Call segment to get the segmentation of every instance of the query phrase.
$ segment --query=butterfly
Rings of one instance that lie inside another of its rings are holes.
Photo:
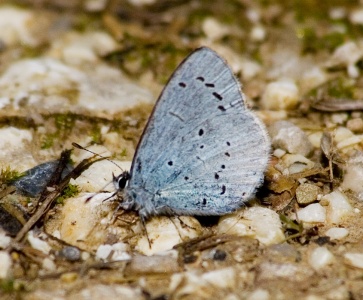
[[[122,199],[120,207],[126,210],[136,210],[144,223],[150,216],[162,215],[206,215],[224,215],[244,206],[263,182],[265,170],[269,161],[270,141],[264,125],[252,111],[247,108],[239,82],[223,58],[209,48],[201,47],[190,54],[178,67],[168,81],[157,101],[138,144],[133,160],[130,172],[124,172],[114,180]]]

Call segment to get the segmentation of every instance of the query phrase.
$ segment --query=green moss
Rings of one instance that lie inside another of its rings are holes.
[[[353,88],[350,81],[344,80],[343,78],[339,78],[336,80],[330,81],[327,86],[327,91],[328,95],[334,98],[343,98],[352,99],[353,97]]]
[[[92,142],[96,143],[97,144],[101,144],[102,142],[102,136],[100,127],[97,123],[95,124],[94,124],[92,128],[91,133]]]
[[[80,191],[77,185],[68,184],[68,185],[63,191],[62,195],[60,196],[56,199],[56,203],[59,204],[63,205],[64,204],[64,200],[75,196],[78,194],[79,194]]]
[[[41,149],[50,149],[54,144],[55,135],[53,134],[48,134],[44,136],[43,136],[41,140]]]
[[[58,114],[60,115],[55,115],[55,124],[57,129],[61,131],[69,131],[73,128],[75,123],[75,119],[73,115],[71,114]]]
[[[4,279],[0,281],[0,288],[2,292],[7,293],[12,293],[16,291],[14,283],[16,282],[12,279]]]
[[[303,42],[303,53],[315,53],[322,50],[322,49],[327,50],[331,52],[335,49],[340,45],[344,43],[347,37],[347,35],[343,33],[339,32],[330,32],[318,37],[316,28],[312,27],[306,27],[304,28],[299,28],[297,31],[297,36],[301,38]]]
[[[24,174],[10,168],[12,167],[8,166],[4,166],[0,171],[0,182],[1,184],[5,184],[9,182],[17,179],[23,176]]]

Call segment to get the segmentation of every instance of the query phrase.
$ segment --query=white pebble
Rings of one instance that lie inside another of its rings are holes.
[[[0,148],[1,152],[7,152],[7,149],[16,149],[20,150],[21,148],[25,148],[27,142],[31,142],[33,137],[31,131],[27,130],[20,129],[13,127],[8,127],[0,129]]]
[[[248,295],[247,300],[268,300],[270,299],[270,295],[268,291],[264,289],[259,288],[257,289]]]
[[[342,184],[341,183],[341,188],[344,190],[350,190],[356,193],[357,193],[359,197],[363,192],[363,186],[362,182],[363,174],[363,164],[361,163],[348,162],[345,167],[344,170],[345,171]]]
[[[345,262],[350,265],[358,268],[363,269],[363,253],[345,253],[344,256]]]
[[[284,120],[275,122],[268,127],[268,131],[271,137],[272,145],[276,148],[280,148],[292,154],[300,154],[306,156],[312,152],[313,147],[304,131],[297,126],[290,122]]]
[[[359,8],[354,10],[350,13],[349,19],[351,23],[356,24],[363,24],[363,8]]]
[[[316,270],[322,269],[324,267],[333,262],[334,258],[333,254],[325,247],[317,247],[310,253],[309,260],[309,264]]]
[[[4,249],[10,245],[11,239],[10,237],[6,235],[6,232],[0,228],[0,249]]]
[[[348,120],[346,125],[348,129],[354,132],[358,132],[359,133],[363,132],[363,119],[360,117],[356,118],[353,118],[349,120]]]
[[[329,229],[325,232],[326,237],[327,236],[330,237],[331,240],[340,240],[347,236],[348,236],[349,232],[346,228],[333,227]]]
[[[53,273],[56,269],[56,266],[53,260],[47,257],[43,259],[42,264],[42,268],[48,271],[53,271]]]
[[[351,137],[344,140],[340,142],[336,145],[337,149],[341,150],[345,148],[353,146],[359,144],[363,141],[363,135],[355,135]]]
[[[106,8],[107,4],[107,0],[86,0],[83,5],[87,11],[96,12],[102,11]]]
[[[274,211],[267,208],[259,207],[253,207],[246,209],[242,209],[233,214],[227,215],[221,218],[218,224],[217,231],[221,234],[230,234],[240,236],[246,236],[254,238],[266,245],[276,244],[282,242],[285,238],[281,228],[282,226],[278,214]]]
[[[274,150],[273,155],[278,158],[279,158],[283,157],[286,153],[286,151],[282,149],[277,148],[277,149]]]
[[[344,140],[354,136],[354,133],[350,130],[345,127],[339,127],[335,129],[333,135],[334,140],[336,143],[340,143],[340,142],[344,141]]]
[[[318,131],[320,132],[315,132],[309,135],[308,136],[309,140],[314,147],[316,148],[320,148],[321,144],[321,140],[323,133],[324,132]]]
[[[347,66],[355,64],[358,61],[362,58],[363,54],[363,52],[361,48],[356,43],[352,41],[349,41],[336,48],[333,54],[329,60],[327,64],[328,67],[332,67],[342,65]]]
[[[136,6],[151,5],[155,3],[157,1],[155,0],[128,0],[128,2]]]
[[[108,244],[101,244],[97,249],[96,254],[96,258],[101,259],[99,260],[104,260],[104,261],[109,259],[111,254],[112,249],[112,245]]]
[[[42,241],[39,237],[35,236],[33,229],[32,231],[29,231],[27,235],[27,238],[31,246],[31,247],[44,253],[45,254],[49,254],[51,248],[47,242],[43,240]]]
[[[145,225],[151,244],[151,249],[150,247],[146,235],[141,235],[137,243],[136,249],[141,253],[149,256],[163,251],[169,250],[177,244],[190,239],[198,237],[201,232],[201,226],[195,218],[185,216],[177,218],[175,217],[172,218],[161,216],[152,218]],[[181,224],[180,219],[181,219],[184,224]]]
[[[314,203],[309,205],[304,208],[300,209],[297,213],[297,217],[300,221],[308,223],[321,223],[325,222],[326,218],[326,209],[323,207],[318,203]]]
[[[348,114],[344,112],[345,113],[335,113],[331,114],[331,121],[335,124],[340,124],[340,125],[345,123],[346,122],[348,118]]]
[[[347,12],[345,7],[334,7],[330,9],[329,13],[329,17],[333,20],[338,20],[342,19],[346,17]]]
[[[292,174],[300,172],[311,169],[315,166],[315,163],[302,155],[298,154],[288,154],[284,155],[279,163],[283,166],[283,168],[288,170],[288,174]]]
[[[0,251],[0,278],[3,279],[10,275],[10,269],[12,265],[12,262],[10,254],[6,251]]]
[[[60,58],[67,63],[76,65],[80,65],[89,62],[93,62],[97,61],[99,56],[102,56],[116,50],[117,44],[111,36],[105,32],[101,31],[93,31],[91,32],[81,33],[71,32],[67,33],[60,39],[55,39],[49,51],[49,55],[53,57]]]
[[[227,26],[221,23],[217,20],[214,18],[209,17],[205,19],[202,25],[202,29],[206,36],[212,41],[217,40],[222,38],[229,33],[230,33],[230,28]]]
[[[30,45],[36,45],[36,40],[34,36],[32,36],[29,24],[30,23],[35,21],[34,15],[30,11],[11,7],[9,6],[5,6],[0,9],[0,39],[8,45],[13,45],[19,43]]]
[[[326,206],[327,216],[327,221],[332,224],[338,224],[348,215],[353,212],[353,209],[349,202],[347,198],[342,192],[338,191],[335,191],[331,193],[324,196],[323,196],[321,201],[326,201],[330,204]]]
[[[328,79],[327,73],[320,67],[312,67],[310,70],[310,68],[306,71],[304,72],[300,81],[300,84],[302,91],[308,91],[317,87],[321,85],[327,81]]]
[[[250,33],[250,36],[253,41],[261,42],[262,41],[266,38],[266,31],[264,27],[260,25],[257,25],[253,27]]]
[[[235,288],[236,280],[236,272],[234,268],[232,267],[228,267],[221,269],[212,271],[205,273],[201,276],[201,278],[210,284],[220,289],[231,289]]]
[[[262,95],[261,104],[264,109],[273,110],[286,110],[293,109],[298,104],[299,98],[299,93],[297,85],[294,82],[285,80],[287,81],[278,81],[269,83],[266,87],[264,94]]]

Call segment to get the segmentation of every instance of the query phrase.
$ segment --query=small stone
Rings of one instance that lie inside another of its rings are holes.
[[[56,266],[53,260],[49,258],[44,258],[42,264],[42,268],[48,271],[53,271],[53,273],[56,269]]]
[[[286,151],[278,148],[279,149],[275,149],[273,153],[273,154],[275,157],[279,158],[283,157],[286,153]]]
[[[267,290],[259,288],[260,289],[257,289],[248,295],[247,300],[271,300],[269,292]]]
[[[225,36],[230,33],[230,28],[227,26],[221,23],[217,20],[214,18],[209,17],[205,19],[202,25],[203,32],[204,32],[207,38],[213,41],[216,40],[223,38]]]
[[[0,251],[0,279],[4,279],[8,277],[10,272],[10,269],[12,265],[12,262],[10,254],[6,251]]]
[[[353,24],[363,24],[363,8],[357,8],[359,9],[355,9],[350,13],[349,18],[350,22]]]
[[[35,15],[29,10],[25,10],[8,6],[3,6],[0,10],[0,28],[2,29],[0,32],[0,38],[5,44],[9,46],[14,45],[19,43],[24,44],[30,46],[36,46],[36,40],[35,36],[32,36],[30,23],[35,22]]]
[[[126,260],[127,261],[131,259],[131,255],[129,253],[130,250],[128,245],[124,243],[116,243],[112,245],[107,244],[101,245],[98,248],[96,252],[96,257],[99,259],[106,261],[122,261]]]
[[[253,41],[260,42],[264,40],[265,40],[266,36],[266,30],[263,26],[259,25],[255,25],[257,26],[253,26],[250,33],[250,36]]]
[[[47,242],[41,239],[37,236],[35,235],[33,230],[31,231],[29,231],[27,235],[27,238],[31,246],[31,247],[44,253],[45,254],[49,254],[51,248]]]
[[[331,57],[327,63],[327,67],[344,66],[354,65],[357,62],[362,58],[363,54],[363,52],[361,48],[356,43],[352,41],[349,41],[337,47]]]
[[[300,154],[304,156],[308,155],[313,151],[313,147],[309,140],[307,136],[299,127],[288,121],[278,121],[270,125],[268,129],[271,139],[274,148],[279,148],[287,151],[292,154]]]
[[[294,82],[290,81],[275,81],[277,82],[272,82],[267,85],[264,94],[262,95],[261,104],[264,109],[271,110],[289,110],[295,108],[299,101],[299,91],[297,86]]]
[[[334,258],[333,254],[325,247],[316,247],[312,252],[309,257],[309,264],[316,270],[322,269],[323,268],[329,264],[333,263]]]
[[[349,202],[347,198],[342,192],[338,191],[335,191],[322,197],[322,201],[326,201],[330,204],[326,206],[327,217],[327,221],[332,224],[339,224],[346,217],[353,212],[353,209]]]
[[[363,142],[363,135],[355,135],[351,137],[344,140],[340,142],[336,145],[337,149],[341,150],[345,151],[344,150],[348,151],[350,146],[351,147],[354,146]]]
[[[348,236],[349,232],[346,228],[333,227],[331,228],[325,232],[325,235],[329,237],[332,240],[340,240]]]
[[[65,283],[70,283],[75,281],[78,277],[78,273],[74,272],[67,272],[69,273],[62,274],[60,277],[61,281]]]
[[[178,256],[177,251],[173,250],[164,253],[164,255],[157,255],[149,256],[137,255],[133,256],[127,266],[127,269],[125,270],[125,274],[131,274],[135,275],[146,274],[155,274],[159,273],[163,274],[170,273],[175,273],[180,271],[180,267],[178,261]]]
[[[313,184],[303,183],[305,184],[300,184],[298,188],[296,190],[296,194],[297,202],[300,204],[309,204],[317,200],[318,196],[318,195],[321,191],[321,189],[317,186]]]
[[[363,254],[361,253],[345,253],[344,256],[345,262],[349,265],[362,269],[363,269]]]
[[[347,13],[347,11],[345,7],[331,7],[329,11],[329,17],[333,20],[340,20],[346,17]]]
[[[344,168],[344,174],[343,181],[340,187],[344,190],[350,190],[356,193],[359,198],[362,199],[363,197],[363,187],[361,178],[363,178],[363,152],[357,152],[355,155],[351,156],[349,160],[346,164]]]
[[[320,148],[321,144],[321,139],[323,134],[324,133],[320,131],[312,133],[308,136],[309,140],[313,146],[313,147],[318,148]]]
[[[331,118],[331,120],[334,124],[338,124],[341,125],[345,123],[348,119],[348,114],[346,113],[336,113],[332,114],[330,118]]]
[[[8,247],[10,245],[11,239],[9,236],[7,236],[5,231],[0,227],[0,249],[4,249]]]
[[[354,118],[356,119],[351,119],[347,121],[347,125],[346,123],[348,129],[356,133],[362,133],[363,131],[363,119],[361,118]]]
[[[312,169],[315,165],[315,163],[300,154],[287,154],[283,156],[278,165],[282,166],[282,169],[284,169],[284,173],[285,175],[297,173],[302,172],[306,170]]]
[[[298,220],[303,222],[310,223],[321,223],[325,222],[326,218],[326,209],[323,207],[318,203],[314,203],[309,205],[304,208],[300,209],[297,213],[297,216]]]
[[[345,140],[354,136],[354,133],[350,130],[345,127],[339,127],[335,129],[334,132],[333,136],[335,143],[339,143]]]
[[[221,269],[212,271],[204,273],[201,277],[203,281],[204,280],[208,283],[220,289],[229,289],[233,290],[236,286],[236,272],[234,268],[232,267],[229,267]]]
[[[61,250],[59,254],[69,261],[77,261],[81,259],[81,251],[76,247],[70,246],[66,246]]]
[[[252,207],[247,209],[242,209],[232,214],[224,216],[221,218],[218,224],[217,230],[219,234],[226,234],[224,233],[240,236],[245,236],[257,239],[262,243],[266,245],[276,244],[282,242],[285,238],[281,228],[282,226],[278,214],[271,209],[259,207]]]
[[[328,79],[327,73],[320,67],[312,67],[314,68],[309,69],[305,72],[304,72],[300,81],[301,90],[304,91],[308,91],[313,89],[321,85],[327,81]]]
[[[145,234],[141,236],[137,241],[136,250],[145,255],[150,255],[172,249],[175,245],[187,240],[198,237],[202,232],[201,224],[193,217],[186,216],[169,218],[171,217],[158,216],[150,219],[146,224],[146,230],[148,233],[149,240],[151,241],[151,248]]]

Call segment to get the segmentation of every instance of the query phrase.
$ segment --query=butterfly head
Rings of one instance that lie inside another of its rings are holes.
[[[123,191],[126,186],[130,178],[130,173],[127,171],[125,171],[120,174],[121,175],[115,176],[113,174],[113,181],[115,188],[119,191]]]

